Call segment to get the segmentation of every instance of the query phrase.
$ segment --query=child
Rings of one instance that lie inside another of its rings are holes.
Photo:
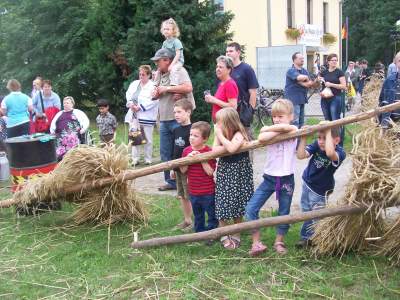
[[[292,139],[267,146],[266,151],[267,156],[264,170],[263,181],[254,193],[246,208],[246,219],[249,221],[258,219],[260,210],[270,196],[275,192],[279,207],[278,216],[287,215],[290,213],[290,209],[294,187],[294,174],[297,140]],[[290,125],[293,118],[293,105],[289,100],[283,99],[277,99],[272,106],[272,116],[274,125],[270,126],[264,126],[261,130],[258,140],[264,142],[282,133],[289,133],[297,131],[297,126]],[[274,245],[275,251],[280,254],[286,254],[287,250],[284,241],[284,236],[287,234],[289,227],[288,223],[283,225],[278,225],[276,229],[277,233]],[[255,229],[252,233],[253,244],[249,252],[251,256],[259,255],[268,248],[260,241],[260,231]]]
[[[97,106],[100,114],[96,117],[96,123],[99,131],[100,141],[107,144],[111,143],[114,141],[114,137],[117,126],[117,122],[115,116],[110,113],[109,110],[109,104],[107,100],[103,99],[99,99],[97,102]]]
[[[180,31],[178,26],[174,19],[170,18],[170,19],[163,21],[161,25],[161,32],[165,39],[161,47],[167,49],[174,54],[174,58],[169,67],[168,68],[169,73],[170,71],[170,76],[171,82],[177,82],[174,78],[178,77],[177,76],[176,72],[182,67],[184,63],[183,48],[182,42],[178,38],[180,35]],[[159,78],[159,73],[158,71],[156,77]],[[156,78],[155,82],[158,82]]]
[[[173,159],[177,159],[182,157],[183,150],[190,145],[189,140],[191,125],[190,117],[193,109],[192,103],[184,99],[182,99],[175,102],[174,107],[174,114],[175,120],[181,125],[173,130],[174,140],[173,155]],[[176,168],[171,175],[171,178],[176,177],[177,192],[177,196],[180,201],[184,217],[184,221],[175,226],[180,229],[187,230],[192,227],[192,222],[191,218],[192,214],[192,209],[189,197],[187,181],[187,175]]]
[[[249,151],[239,153],[219,158],[216,177],[216,191],[215,196],[216,216],[219,221],[219,226],[226,226],[228,221],[233,219],[234,223],[241,223],[245,210],[246,205],[250,198],[254,190],[253,179],[253,171],[249,156]],[[234,108],[230,107],[219,110],[216,115],[214,149],[224,148],[230,153],[236,152],[248,139],[245,129],[240,121],[238,113]],[[224,248],[232,250],[240,247],[240,234],[229,236],[225,236],[221,238],[221,242]]]
[[[305,170],[302,177],[303,183],[301,201],[302,212],[316,210],[325,207],[328,193],[332,191],[335,183],[334,178],[334,174],[346,156],[343,148],[339,145],[340,141],[340,127],[318,132],[318,139],[311,144],[306,146],[306,137],[302,137],[298,146],[297,155],[298,159],[303,159],[311,157]],[[316,220],[305,221],[301,229],[301,239],[295,246],[299,248],[310,246],[313,233],[313,225]]]
[[[207,162],[204,162],[182,167],[180,169],[182,173],[187,173],[189,194],[190,199],[194,216],[194,226],[195,232],[200,232],[213,229],[218,226],[218,222],[215,216],[215,185],[213,175],[216,165],[216,160],[214,159]],[[189,138],[190,146],[185,148],[181,157],[193,156],[213,150],[205,144],[209,137],[211,129],[210,125],[207,122],[202,121],[192,124]],[[205,225],[205,216],[206,212],[208,216],[208,226]]]

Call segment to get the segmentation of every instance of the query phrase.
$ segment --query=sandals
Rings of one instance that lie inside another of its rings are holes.
[[[232,236],[223,236],[220,241],[221,241],[222,246],[226,249],[230,250],[234,250],[240,247],[240,239],[236,237]]]
[[[288,251],[284,243],[282,242],[277,242],[274,244],[274,248],[277,253],[283,255],[287,254]]]
[[[253,243],[251,250],[249,251],[249,255],[253,257],[257,256],[263,253],[267,250],[267,246],[265,246],[262,242],[258,242],[254,244]]]

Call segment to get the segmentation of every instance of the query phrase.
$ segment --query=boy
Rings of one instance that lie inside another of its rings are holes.
[[[216,167],[216,160],[214,159],[207,162],[198,163],[187,166],[180,167],[181,173],[187,173],[189,194],[194,216],[194,226],[195,232],[200,232],[213,229],[219,225],[215,215],[215,201],[214,197],[215,191],[215,185],[213,177],[213,174]],[[184,149],[182,157],[193,156],[213,150],[205,144],[209,137],[211,129],[210,125],[207,122],[201,121],[193,124],[190,131],[190,146]],[[205,216],[206,212],[208,216],[208,225],[205,227]]]
[[[340,139],[340,127],[318,132],[318,139],[311,144],[306,146],[306,136],[301,137],[298,147],[297,154],[297,159],[303,159],[311,157],[307,166],[303,173],[303,184],[301,200],[301,206],[303,212],[320,209],[325,207],[328,193],[332,192],[335,183],[334,178],[334,174],[346,156],[343,148],[339,145]],[[310,246],[313,233],[313,225],[316,220],[305,221],[301,229],[301,239],[297,242],[296,247],[303,248]]]
[[[189,138],[191,126],[191,122],[190,118],[193,108],[192,104],[184,98],[175,102],[173,111],[175,119],[180,126],[173,130],[174,143],[173,148],[173,159],[177,159],[182,157],[183,150],[189,145]],[[177,197],[180,201],[184,217],[184,220],[175,227],[184,230],[189,230],[192,226],[192,222],[191,218],[192,214],[192,208],[189,199],[187,180],[187,176],[178,169],[174,169],[171,174],[171,179],[176,177]]]
[[[109,104],[107,100],[103,99],[99,99],[97,102],[97,106],[100,114],[96,117],[96,123],[99,131],[100,141],[103,143],[109,144],[113,142],[114,140],[114,136],[117,126],[117,122],[115,116],[110,113],[109,110]]]

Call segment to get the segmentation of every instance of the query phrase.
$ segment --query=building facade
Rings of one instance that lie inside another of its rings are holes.
[[[337,53],[341,58],[341,26],[342,22],[341,18],[342,0],[251,0],[247,1],[241,0],[215,0],[214,2],[219,5],[221,11],[231,11],[235,16],[231,24],[231,29],[234,34],[233,40],[245,46],[246,61],[257,70],[259,62],[257,55],[259,48],[282,46],[304,45],[307,62],[307,70],[313,71],[314,63],[318,56],[322,64],[325,60],[325,57],[330,53]]]

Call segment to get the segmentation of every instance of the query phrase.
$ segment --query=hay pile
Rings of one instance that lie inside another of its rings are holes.
[[[129,182],[119,182],[115,181],[112,185],[88,191],[65,196],[62,191],[67,187],[71,187],[84,182],[88,182],[110,176],[114,177],[128,168],[129,159],[126,146],[116,146],[112,145],[107,147],[101,148],[82,146],[75,148],[68,152],[56,168],[50,173],[45,175],[37,180],[29,181],[25,187],[14,195],[14,198],[22,205],[34,204],[40,202],[45,202],[50,203],[61,200],[72,202],[77,204],[77,210],[73,213],[72,218],[76,224],[80,224],[88,222],[99,224],[110,224],[123,221],[136,222],[146,222],[147,214],[141,200],[129,186]]]
[[[388,229],[385,227],[383,219],[385,208],[400,205],[400,143],[399,139],[400,127],[394,124],[392,128],[383,133],[375,120],[368,120],[361,123],[361,131],[353,139],[352,159],[353,163],[353,173],[346,188],[345,196],[339,201],[338,205],[353,205],[358,206],[362,205],[368,207],[367,213],[361,215],[329,217],[319,221],[316,225],[313,241],[315,245],[313,252],[317,255],[342,255],[348,251],[360,251],[370,249],[380,252],[384,247],[388,248],[385,254],[390,254],[400,258],[400,229],[393,229],[391,234],[387,236],[388,245],[376,244],[376,239],[384,236]],[[382,85],[382,81],[373,77],[366,87],[361,110],[368,110],[377,106],[380,89]],[[395,231],[397,234],[397,238],[393,236]],[[396,226],[400,227],[400,223]]]

